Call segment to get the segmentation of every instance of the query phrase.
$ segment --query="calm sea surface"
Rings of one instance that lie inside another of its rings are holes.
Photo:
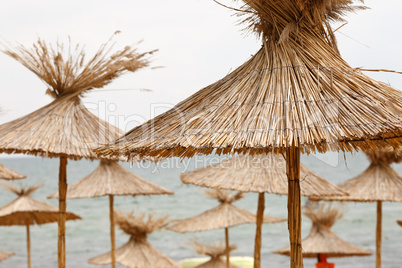
[[[188,171],[208,165],[224,157],[209,156],[186,159],[182,162],[176,159],[161,162],[156,165],[148,163],[134,164],[123,163],[122,165],[136,174],[175,192],[174,196],[128,197],[115,197],[115,207],[124,211],[145,212],[155,212],[160,215],[169,215],[173,219],[193,216],[218,205],[216,201],[208,198],[202,194],[203,188],[191,185],[183,185],[178,177],[181,172]],[[109,230],[108,197],[68,200],[67,209],[82,216],[83,220],[67,223],[66,241],[67,245],[67,267],[96,267],[87,263],[88,259],[108,251],[110,247]],[[346,203],[346,215],[333,228],[336,234],[348,241],[373,252],[375,248],[376,203]],[[12,169],[27,175],[27,179],[11,183],[27,185],[43,184],[45,185],[34,193],[33,197],[57,206],[57,200],[47,200],[46,196],[58,190],[58,159],[46,159],[30,157],[11,158],[3,157],[0,162]],[[369,164],[364,154],[327,154],[325,155],[302,156],[302,163],[334,183],[340,183],[362,172]],[[402,228],[397,225],[396,220],[402,218],[402,203],[383,203],[383,267],[401,267],[402,251]],[[205,242],[224,239],[224,230],[216,230],[202,233],[180,234],[169,231],[156,232],[149,236],[150,242],[163,253],[176,260],[196,256],[191,248],[186,247],[185,243],[193,237]],[[50,268],[57,267],[57,223],[31,227],[32,267]],[[270,252],[288,245],[287,223],[263,225],[262,267],[289,267],[289,258],[271,253]],[[15,252],[16,255],[5,261],[0,263],[0,267],[26,268],[26,229],[20,225],[12,227],[0,227],[0,250]],[[230,229],[230,241],[239,247],[232,255],[253,256],[255,225],[242,225]],[[87,175],[97,167],[98,162],[82,160],[68,162],[68,183],[71,184]],[[266,213],[279,217],[287,217],[287,196],[266,195]],[[375,267],[375,256],[333,259],[337,268]],[[244,199],[236,203],[240,207],[256,212],[257,195],[249,192]],[[0,207],[14,200],[15,195],[1,188],[0,193]],[[129,237],[117,228],[116,233],[116,242],[117,248],[127,241]],[[303,218],[303,238],[308,235],[311,224],[308,218]],[[314,267],[315,259],[305,259],[305,267]],[[395,170],[402,174],[402,165],[394,165]]]

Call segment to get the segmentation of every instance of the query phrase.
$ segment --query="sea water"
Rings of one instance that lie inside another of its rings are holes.
[[[115,209],[133,212],[137,214],[154,212],[161,216],[169,215],[172,220],[190,217],[217,206],[218,202],[207,197],[202,193],[204,189],[193,185],[182,185],[178,174],[215,163],[227,156],[199,156],[194,158],[181,160],[175,158],[154,164],[149,162],[135,163],[122,163],[123,166],[141,177],[175,192],[173,196],[115,196]],[[108,196],[99,198],[77,199],[67,200],[67,210],[80,215],[82,220],[66,222],[67,267],[96,267],[87,263],[89,258],[110,251],[109,202]],[[349,203],[345,204],[346,212],[344,217],[331,228],[340,237],[354,244],[373,252],[373,256],[330,259],[338,268],[375,267],[376,203]],[[42,188],[33,193],[34,198],[58,206],[57,200],[45,198],[58,190],[58,176],[59,160],[36,157],[22,157],[1,157],[0,162],[7,167],[28,176],[23,180],[10,182],[14,185],[30,185],[45,184]],[[356,176],[369,166],[369,162],[364,154],[333,154],[302,156],[302,163],[320,175],[336,184]],[[192,248],[185,244],[191,239],[195,238],[203,242],[224,241],[224,229],[205,232],[181,234],[165,230],[153,233],[148,238],[151,244],[166,255],[176,260],[196,256]],[[402,204],[383,202],[383,232],[382,259],[383,267],[401,267],[402,229],[395,221],[402,218]],[[32,267],[50,268],[57,267],[57,222],[40,226],[31,226],[31,245]],[[262,267],[289,267],[289,257],[274,254],[271,252],[286,246],[289,242],[287,224],[283,223],[264,224],[262,236]],[[0,267],[27,268],[26,231],[25,226],[0,226],[0,250],[14,252],[14,256],[0,263]],[[230,242],[236,245],[238,249],[231,254],[239,256],[253,256],[255,225],[249,224],[229,228]],[[72,184],[92,172],[98,166],[98,161],[79,160],[81,161],[69,161],[67,170],[68,184]],[[266,198],[266,214],[278,217],[287,217],[287,196],[268,194]],[[247,193],[244,199],[234,203],[240,207],[255,212],[257,207],[257,194]],[[6,205],[17,197],[13,194],[0,187],[0,206]],[[129,237],[116,227],[116,246],[118,247],[128,241]],[[303,216],[302,237],[306,237],[310,231],[311,221]],[[305,267],[314,267],[315,259],[304,259]],[[392,165],[397,172],[402,173],[402,165]],[[303,197],[302,202],[307,202]]]

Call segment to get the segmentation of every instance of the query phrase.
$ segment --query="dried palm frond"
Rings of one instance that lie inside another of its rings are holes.
[[[18,61],[44,81],[48,88],[46,93],[55,98],[60,98],[66,96],[78,96],[91,89],[100,88],[108,84],[113,80],[126,72],[133,72],[149,65],[149,59],[146,57],[156,51],[140,53],[134,48],[126,46],[123,50],[111,53],[113,46],[112,37],[106,43],[102,44],[93,57],[87,60],[84,48],[78,44],[75,45],[70,42],[67,46],[62,43],[57,43],[55,47],[38,38],[37,42],[33,44],[33,48],[27,48],[22,45],[20,45],[15,48],[2,51],[6,54]]]
[[[218,189],[214,189],[212,190],[205,190],[204,193],[209,197],[217,200],[221,203],[228,203],[230,204],[244,198],[244,193],[242,192],[238,192],[233,195],[231,195],[230,191],[222,190]]]
[[[142,239],[146,239],[147,235],[155,231],[159,231],[166,227],[170,223],[168,217],[169,216],[162,217],[155,220],[155,214],[149,214],[148,218],[149,219],[145,220],[145,212],[137,216],[134,216],[134,213],[126,213],[126,215],[120,211],[115,211],[115,221],[118,226],[127,234],[131,236],[132,238],[140,240]]]

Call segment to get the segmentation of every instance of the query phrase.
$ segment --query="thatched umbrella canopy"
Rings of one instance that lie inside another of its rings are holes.
[[[215,190],[205,191],[205,194],[212,198],[217,199],[220,203],[220,205],[210,210],[204,212],[196,216],[191,217],[187,219],[178,220],[178,222],[166,229],[181,233],[192,232],[197,232],[225,228],[225,238],[227,249],[226,255],[227,259],[227,265],[229,265],[229,255],[230,251],[229,244],[229,237],[228,228],[237,225],[249,223],[256,223],[257,220],[256,215],[246,210],[236,207],[232,203],[241,199],[244,197],[244,193],[239,192],[231,196],[229,191],[214,189]],[[265,216],[262,221],[265,223],[274,223],[286,221],[286,219],[278,218],[270,216]]]
[[[55,222],[57,222],[59,218],[59,210],[58,208],[44,202],[38,201],[31,197],[31,194],[41,186],[36,186],[25,188],[16,188],[10,185],[2,184],[5,188],[18,195],[16,199],[10,203],[0,208],[0,225],[6,226],[19,225],[25,225],[27,230],[27,237],[28,267],[31,268],[30,241],[30,233],[29,226],[36,224],[40,225]],[[81,219],[81,217],[71,212],[65,212],[66,220],[74,220]]]
[[[225,153],[256,154],[278,152],[286,154],[289,187],[288,204],[290,240],[292,248],[291,267],[302,267],[300,183],[300,153],[364,150],[392,145],[397,148],[402,142],[402,127],[400,115],[402,111],[402,93],[386,84],[375,80],[363,74],[360,70],[350,67],[341,57],[336,45],[335,35],[329,23],[341,20],[344,14],[355,9],[352,0],[312,1],[288,0],[279,1],[243,0],[244,4],[237,12],[242,16],[248,30],[257,34],[262,40],[262,48],[242,65],[220,80],[204,88],[178,104],[172,109],[127,132],[124,136],[97,151],[98,155],[109,156],[124,155],[130,159],[135,156],[172,157],[191,157],[198,154]]]
[[[402,220],[397,220],[398,226],[399,224],[402,228]]]
[[[149,195],[172,194],[174,193],[168,190],[163,187],[150,182],[141,178],[120,166],[116,161],[106,160],[101,160],[99,166],[91,173],[82,179],[67,187],[67,199],[80,198],[88,198],[105,196],[109,196],[109,204],[111,240],[112,267],[114,268],[116,263],[115,256],[115,238],[114,215],[113,209],[114,195]],[[47,198],[58,198],[58,193],[54,193]]]
[[[26,176],[18,173],[6,167],[2,164],[0,162],[0,179],[9,180],[17,180],[26,178]]]
[[[15,255],[15,253],[0,251],[0,262],[5,260],[11,257],[11,256]]]
[[[268,193],[284,195],[288,195],[288,184],[286,170],[286,161],[282,155],[272,154],[264,155],[238,155],[216,164],[180,174],[181,181],[186,184],[193,184],[204,187],[217,188],[247,192]],[[305,196],[343,196],[347,194],[337,186],[316,173],[305,166],[300,164],[300,176],[303,180],[300,182],[301,194]]]
[[[58,260],[60,268],[65,268],[65,200],[67,185],[67,178],[66,171],[67,159],[77,160],[82,158],[93,159],[98,158],[91,150],[118,137],[122,132],[117,128],[100,119],[86,109],[81,100],[82,95],[92,89],[105,86],[124,73],[133,72],[148,65],[147,53],[139,53],[134,49],[128,46],[122,50],[111,54],[112,45],[110,41],[102,45],[93,57],[86,61],[86,55],[83,48],[69,44],[64,51],[64,44],[57,44],[55,48],[40,39],[29,49],[21,45],[14,49],[9,49],[4,52],[25,66],[42,80],[48,88],[46,93],[53,97],[54,101],[44,107],[25,116],[0,126],[0,152],[30,154],[45,157],[60,157],[59,186],[59,202],[60,214],[59,227]]]
[[[381,267],[381,251],[382,229],[382,202],[386,201],[393,202],[402,202],[402,177],[394,170],[390,166],[391,163],[400,161],[400,150],[394,150],[387,149],[383,150],[371,150],[366,152],[367,155],[371,162],[368,168],[355,177],[344,182],[339,185],[339,187],[349,194],[347,196],[331,197],[322,197],[318,198],[314,197],[311,199],[320,200],[348,201],[359,202],[377,202],[377,216],[376,239],[376,266],[377,268]]]
[[[306,216],[312,221],[312,225],[310,233],[303,241],[303,257],[310,258],[317,258],[317,255],[324,254],[328,257],[340,257],[363,256],[371,255],[372,253],[348,242],[338,237],[331,229],[334,223],[344,216],[340,208],[333,208],[329,205],[326,209],[324,205],[320,205],[315,211],[313,206],[309,206],[305,209],[304,214]],[[275,253],[290,256],[290,248],[289,246],[274,252]]]
[[[147,240],[147,235],[155,231],[159,231],[166,227],[169,223],[167,217],[155,219],[153,214],[149,215],[148,220],[144,220],[146,214],[142,214],[136,217],[131,213],[125,217],[123,213],[118,210],[115,214],[115,219],[116,223],[126,234],[130,235],[129,241],[116,250],[116,261],[123,266],[141,268],[157,267],[170,268],[180,268],[180,264],[164,255],[153,247]],[[111,252],[108,252],[88,260],[90,264],[101,265],[111,264]]]
[[[196,268],[227,268],[227,262],[222,259],[222,258],[225,254],[227,250],[226,246],[222,243],[217,244],[205,245],[199,242],[195,241],[193,241],[193,245],[195,249],[195,252],[200,255],[205,255],[210,257],[210,260],[202,264],[195,267]],[[231,245],[227,248],[231,251],[235,250],[237,248],[235,245]],[[230,264],[229,268],[237,268],[237,266]]]
[[[183,183],[189,183],[205,187],[218,188],[248,192],[259,192],[257,215],[257,226],[255,242],[254,259],[254,263],[260,263],[261,254],[262,217],[265,207],[265,200],[264,193],[284,194],[288,194],[288,183],[286,171],[286,162],[282,155],[270,154],[268,155],[255,155],[253,156],[239,155],[223,161],[217,164],[181,174],[180,177]],[[300,167],[300,177],[303,178],[300,183],[300,187],[301,195],[308,196],[322,196],[343,195],[347,194],[336,186],[327,180],[301,164]]]

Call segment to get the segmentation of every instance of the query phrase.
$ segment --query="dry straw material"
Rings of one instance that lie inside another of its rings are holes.
[[[0,262],[5,260],[11,257],[11,256],[15,255],[15,253],[0,251]]]
[[[100,119],[86,109],[81,100],[82,95],[93,89],[105,86],[124,73],[132,72],[149,65],[148,55],[153,52],[139,53],[133,48],[128,46],[121,50],[113,53],[113,40],[111,39],[100,47],[93,57],[87,59],[87,55],[82,47],[78,45],[57,43],[56,46],[49,45],[39,38],[32,48],[27,48],[21,45],[2,51],[22,64],[42,80],[47,87],[46,93],[54,98],[53,102],[25,116],[4,124],[0,126],[0,152],[30,154],[45,157],[60,157],[59,184],[59,208],[60,212],[59,227],[58,258],[59,268],[65,268],[65,197],[67,186],[67,176],[66,171],[67,159],[77,160],[83,158],[93,159],[97,158],[92,149],[117,138],[122,132],[117,128]]]
[[[148,219],[145,221],[145,213],[135,217],[133,213],[126,216],[121,212],[117,212],[115,212],[115,219],[116,223],[126,234],[130,235],[129,241],[116,250],[116,261],[122,265],[127,267],[146,268],[154,267],[173,268],[180,268],[180,264],[164,255],[153,247],[147,240],[147,236],[154,231],[159,231],[166,227],[169,223],[167,217],[163,217],[155,220],[153,214],[149,215]],[[111,253],[109,252],[90,259],[88,263],[98,265],[106,265],[111,263]]]
[[[200,255],[205,255],[210,257],[210,260],[202,264],[195,267],[196,268],[227,268],[227,264],[225,259],[221,258],[225,255],[226,251],[226,246],[222,243],[217,243],[209,245],[205,245],[199,242],[195,241],[193,241],[193,247],[195,248],[195,252]],[[229,246],[229,251],[233,251],[237,248],[234,244]],[[229,268],[237,268],[237,266],[230,264]]]
[[[82,179],[67,187],[67,199],[74,198],[88,198],[105,196],[109,196],[110,222],[112,257],[112,267],[114,268],[116,263],[115,258],[115,235],[113,203],[114,195],[150,195],[173,194],[173,192],[168,190],[163,187],[150,182],[139,177],[120,166],[116,161],[106,160],[100,160],[99,166],[90,174]],[[54,193],[47,198],[58,198],[58,193]]]
[[[150,195],[173,194],[173,192],[163,187],[148,181],[136,175],[119,165],[116,161],[106,160],[101,160],[97,168],[87,176],[73,184],[68,186],[67,191],[67,199],[82,198],[89,198],[113,195],[123,196],[126,195]],[[58,198],[58,193],[54,193],[47,198]]]
[[[312,222],[312,226],[309,235],[303,241],[303,257],[308,258],[317,258],[318,254],[324,254],[330,257],[340,257],[363,256],[371,255],[372,253],[348,242],[338,237],[331,229],[334,223],[344,216],[340,207],[334,208],[330,206],[326,207],[324,205],[320,205],[316,210],[312,206],[308,206],[304,211],[304,215],[308,217]],[[290,256],[290,248],[289,246],[285,248],[274,252],[275,253]]]
[[[261,257],[262,215],[264,214],[265,204],[265,200],[264,193],[284,194],[288,194],[288,183],[286,171],[286,162],[282,155],[270,154],[266,155],[256,155],[252,156],[238,155],[228,160],[224,160],[217,164],[181,174],[180,176],[183,183],[189,183],[205,187],[218,188],[248,192],[259,192],[257,215],[257,220],[254,256],[254,263],[259,265]],[[301,195],[310,196],[322,196],[345,195],[346,193],[336,186],[303,165],[300,165],[300,177],[302,178],[300,183]]]
[[[214,189],[216,190],[204,191],[208,196],[219,201],[220,205],[212,209],[187,219],[177,220],[177,223],[167,228],[169,230],[181,233],[192,232],[197,232],[218,229],[227,228],[242,224],[252,223],[256,223],[256,215],[248,211],[235,206],[232,203],[243,198],[244,197],[243,193],[239,192],[231,196],[229,191]],[[264,216],[264,223],[276,223],[285,221],[286,219],[269,216]]]
[[[236,207],[232,203],[245,197],[241,191],[231,196],[229,191],[216,189],[204,192],[210,197],[218,200],[221,204],[213,209],[206,211],[196,216],[186,219],[180,220],[175,224],[169,227],[167,229],[180,233],[204,231],[225,228],[225,237],[227,249],[226,256],[229,261],[229,236],[228,228],[237,225],[249,223],[256,223],[257,219],[256,215],[246,210]],[[286,219],[278,218],[270,216],[265,216],[261,215],[260,223],[276,223],[286,221]],[[226,265],[229,266],[229,262]]]
[[[272,154],[264,155],[256,155],[252,156],[240,155],[235,156],[230,159],[221,161],[220,163],[180,174],[182,182],[188,184],[194,184],[199,186],[247,192],[268,193],[286,195],[288,194],[288,183],[286,171],[286,162],[282,155]],[[300,175],[301,179],[300,186],[302,195],[311,197],[314,196],[343,196],[347,194],[338,187],[305,166],[300,164]]]
[[[318,199],[327,200],[344,201],[367,202],[387,201],[392,202],[402,202],[402,178],[390,165],[394,159],[389,152],[384,152],[384,158],[380,157],[381,151],[376,151],[372,151],[366,152],[371,163],[362,173],[340,184],[339,187],[349,195],[344,196],[322,197]]]
[[[2,164],[0,162],[0,179],[9,180],[17,180],[26,178],[26,176],[18,173],[6,167]]]
[[[329,23],[342,20],[345,13],[355,10],[352,0],[312,1],[290,0],[275,1],[257,0],[243,0],[244,5],[237,11],[245,24],[246,30],[257,34],[262,40],[262,48],[242,65],[220,80],[202,89],[166,112],[129,131],[122,137],[105,147],[96,150],[102,156],[115,156],[122,155],[130,159],[137,156],[148,156],[161,158],[174,157],[191,157],[198,154],[225,153],[260,154],[274,151],[286,153],[289,184],[288,219],[292,250],[291,267],[302,267],[300,187],[299,168],[300,153],[363,150],[388,146],[396,147],[402,144],[402,127],[400,115],[402,111],[402,93],[386,84],[375,80],[348,65],[341,57],[336,45],[335,35]]]
[[[402,220],[397,220],[398,226],[399,224],[402,228]]]
[[[390,164],[394,162],[401,162],[400,150],[396,150],[387,148],[383,150],[372,150],[365,152],[371,162],[368,168],[359,175],[340,184],[339,187],[343,190],[348,193],[348,196],[338,197],[323,197],[317,199],[325,200],[345,201],[364,202],[377,202],[377,216],[376,239],[376,268],[381,268],[381,251],[382,229],[382,202],[386,201],[395,202],[402,202],[402,178],[396,171],[391,168]]]
[[[18,198],[6,205],[0,208],[0,225],[4,226],[21,225],[26,226],[27,232],[28,267],[29,268],[31,267],[30,242],[30,233],[29,226],[36,224],[40,225],[55,222],[57,222],[59,218],[59,210],[58,208],[44,202],[38,201],[31,197],[32,193],[37,190],[40,186],[15,188],[14,186],[6,184],[2,184],[5,188],[18,195]],[[81,219],[79,216],[70,212],[66,212],[66,220],[74,220]]]

